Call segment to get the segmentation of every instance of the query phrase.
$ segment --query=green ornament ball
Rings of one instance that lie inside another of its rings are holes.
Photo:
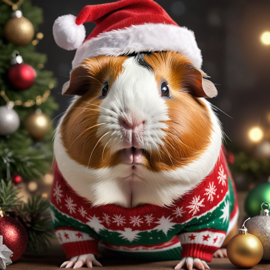
[[[270,204],[270,183],[268,182],[256,186],[250,191],[246,198],[244,206],[246,212],[248,216],[253,217],[259,215],[260,215],[261,207],[262,203],[267,202]]]

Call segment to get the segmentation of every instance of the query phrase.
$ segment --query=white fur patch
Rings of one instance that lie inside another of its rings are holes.
[[[181,53],[186,57],[192,61],[197,68],[201,68],[202,62],[201,50],[199,49],[193,32],[185,27],[180,27],[175,25],[147,23],[145,24],[135,25],[122,29],[102,33],[97,36],[86,41],[77,49],[72,65],[73,70],[86,58],[93,58],[99,55],[106,55],[117,56],[125,54],[129,54],[135,52],[152,51],[150,52],[159,51],[173,51]]]
[[[101,104],[100,113],[97,123],[107,123],[98,128],[97,137],[99,138],[104,134],[109,131],[106,137],[102,138],[101,142],[104,147],[110,137],[112,141],[106,147],[112,147],[112,153],[122,149],[123,147],[123,141],[121,138],[120,126],[118,122],[118,116],[131,117],[133,120],[138,119],[143,119],[147,122],[144,127],[144,141],[140,148],[150,148],[153,150],[158,149],[160,145],[164,144],[162,140],[166,134],[162,129],[167,129],[167,124],[160,122],[170,120],[168,116],[168,109],[164,100],[160,98],[154,73],[149,71],[135,62],[134,57],[131,57],[123,63],[123,71],[114,82],[110,90],[108,95]],[[127,111],[129,111],[129,115],[127,115]],[[118,140],[114,141],[115,137]],[[112,108],[115,112],[111,111]]]

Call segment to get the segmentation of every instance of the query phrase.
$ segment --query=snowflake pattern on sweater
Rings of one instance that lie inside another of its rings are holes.
[[[221,151],[218,161],[210,174],[194,188],[177,200],[170,207],[163,207],[152,205],[143,205],[130,209],[114,205],[93,206],[83,198],[77,195],[67,183],[55,164],[54,179],[51,196],[52,225],[61,245],[65,251],[68,258],[87,253],[98,254],[98,246],[117,253],[122,253],[127,257],[154,260],[175,260],[185,256],[197,257],[206,260],[211,261],[213,253],[222,245],[227,233],[236,223],[238,211],[235,189],[223,152]]]

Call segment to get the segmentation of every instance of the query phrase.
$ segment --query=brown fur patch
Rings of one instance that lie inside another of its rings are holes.
[[[99,114],[99,107],[103,99],[99,99],[103,85],[108,80],[110,83],[109,89],[121,71],[123,62],[128,58],[126,57],[120,57],[100,56],[92,59],[87,59],[77,68],[72,73],[72,79],[68,91],[73,93],[80,89],[80,87],[87,85],[87,92],[75,102],[63,120],[60,130],[63,143],[68,155],[77,162],[83,165],[98,168],[98,167],[113,166],[120,162],[119,158],[111,158],[107,148],[102,161],[101,156],[103,149],[99,143],[93,152],[90,164],[89,162],[90,156],[99,138],[96,138],[96,133],[98,128],[97,121]]]
[[[159,151],[151,154],[151,161],[146,164],[147,169],[158,172],[163,170],[168,171],[172,170],[172,166],[178,168],[185,166],[192,162],[200,156],[206,150],[210,143],[210,138],[212,131],[212,125],[208,110],[204,103],[199,99],[190,94],[200,85],[199,78],[200,74],[193,68],[191,68],[191,63],[181,54],[173,52],[164,52],[160,53],[155,53],[145,57],[146,61],[154,68],[158,86],[161,79],[167,81],[171,92],[172,99],[167,99],[166,102],[169,109],[169,117],[172,121],[167,121],[168,129],[163,130],[168,134],[164,140],[166,147],[161,147]],[[149,162],[150,156],[147,159]],[[189,74],[195,72],[195,74]]]
[[[192,95],[201,85],[201,74],[196,69],[192,68],[191,63],[181,54],[173,52],[161,52],[145,56],[145,60],[154,68],[157,83],[157,87],[159,87],[161,79],[167,81],[171,92],[172,99],[166,99],[166,103],[169,109],[169,115],[170,121],[165,121],[169,128],[164,130],[167,134],[164,140],[165,145],[155,152],[147,151],[144,157],[143,163],[148,170],[156,172],[163,171],[169,171],[175,168],[179,168],[189,164],[202,155],[209,145],[212,128],[209,112],[204,102]],[[76,88],[87,85],[88,91],[74,103],[72,107],[65,117],[61,127],[62,140],[69,156],[80,164],[93,168],[112,167],[122,163],[121,153],[117,153],[110,155],[110,149],[106,147],[102,158],[103,146],[98,142],[100,138],[95,137],[98,128],[97,121],[99,114],[99,109],[102,99],[97,99],[100,95],[103,84],[109,79],[111,86],[121,71],[123,63],[128,57],[107,57],[101,56],[96,58],[85,60],[82,67],[72,73],[74,75],[70,85],[70,92],[76,92]],[[89,159],[93,150],[90,164]]]

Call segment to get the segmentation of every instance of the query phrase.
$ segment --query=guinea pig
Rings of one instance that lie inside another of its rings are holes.
[[[214,85],[203,71],[195,67],[192,62],[181,53],[170,51],[142,53],[117,56],[99,56],[85,59],[79,66],[72,70],[70,82],[64,86],[63,95],[75,95],[70,106],[61,119],[56,131],[54,142],[55,165],[51,201],[53,227],[61,245],[65,251],[68,259],[61,267],[78,268],[86,264],[88,268],[101,263],[97,261],[99,254],[142,260],[181,260],[174,269],[179,269],[184,266],[202,269],[209,268],[206,261],[211,261],[213,254],[217,256],[226,256],[226,249],[220,250],[235,233],[238,211],[235,188],[224,154],[221,125],[210,104],[205,98],[217,96],[217,91]]]

